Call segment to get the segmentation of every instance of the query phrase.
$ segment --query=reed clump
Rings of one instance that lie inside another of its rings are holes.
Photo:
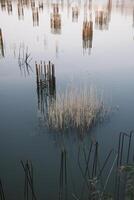
[[[56,99],[53,101],[51,103],[48,110],[47,123],[49,127],[50,128],[56,130],[76,129],[82,131],[86,131],[90,129],[96,122],[99,117],[100,114],[103,109],[103,105],[102,101],[98,99],[95,90],[92,88],[83,87],[79,88],[74,88],[70,87],[72,88],[67,88],[64,92],[60,92],[56,95]]]

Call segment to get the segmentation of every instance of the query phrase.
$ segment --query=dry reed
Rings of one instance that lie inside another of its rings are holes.
[[[82,130],[80,131],[85,131],[90,129],[93,124],[95,124],[96,121],[103,108],[103,106],[102,101],[97,98],[96,91],[91,86],[90,89],[86,87],[76,88],[68,88],[63,92],[56,95],[56,100],[53,101],[49,106],[47,118],[47,123],[49,127],[55,130],[60,130],[73,129],[71,128]]]

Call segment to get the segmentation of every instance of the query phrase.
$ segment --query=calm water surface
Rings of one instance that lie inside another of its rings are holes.
[[[80,157],[82,167],[85,167],[83,149],[88,153],[91,140],[99,142],[100,150],[100,160],[103,161],[112,147],[117,148],[118,136],[120,131],[131,131],[134,127],[134,23],[134,2],[127,0],[118,1],[114,0],[88,1],[81,0],[67,1],[29,1],[16,1],[0,0],[0,176],[3,181],[7,198],[13,200],[24,199],[23,195],[24,187],[24,172],[19,160],[31,160],[34,166],[35,178],[35,186],[38,199],[60,199],[60,191],[63,190],[63,199],[75,199],[73,194],[79,197],[86,191],[85,186],[83,190],[83,178],[78,161],[79,148],[82,149]],[[74,80],[76,83],[87,80],[87,84],[93,84],[99,91],[103,91],[103,97],[108,107],[111,107],[113,111],[108,120],[97,126],[88,134],[84,137],[73,132],[69,134],[51,133],[45,128],[41,113],[38,107],[38,102],[35,67],[35,62],[40,63],[40,61],[47,62],[50,60],[55,66],[56,88],[63,88]],[[59,179],[63,148],[67,153],[67,188],[61,186]],[[29,65],[22,64],[24,55],[29,55],[28,61]],[[115,189],[110,187],[112,177],[107,186],[107,190],[111,192]],[[85,27],[88,23],[88,34]],[[104,176],[108,173],[106,169]],[[56,17],[57,23],[54,22]]]

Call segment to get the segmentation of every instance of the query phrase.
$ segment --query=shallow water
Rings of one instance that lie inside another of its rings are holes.
[[[120,131],[129,131],[133,129],[134,119],[134,81],[133,77],[134,73],[134,63],[133,59],[134,45],[134,5],[133,1],[87,1],[64,1],[59,2],[43,1],[31,1],[8,1],[0,0],[0,27],[1,31],[0,50],[0,158],[1,162],[0,167],[0,176],[3,181],[7,199],[23,199],[24,173],[19,160],[31,160],[33,164],[35,172],[35,186],[38,199],[58,199],[60,186],[59,180],[61,156],[62,149],[66,149],[67,155],[67,168],[68,186],[67,195],[64,187],[64,196],[69,199],[74,199],[73,194],[80,197],[82,190],[83,178],[77,160],[79,148],[84,149],[88,153],[90,141],[98,141],[100,148],[100,160],[103,162],[111,148],[117,148],[118,136]],[[35,62],[39,63],[42,61],[48,63],[49,59],[55,66],[56,89],[63,88],[75,81],[76,85],[83,81],[87,84],[96,86],[97,90],[103,93],[103,97],[108,107],[112,108],[112,112],[107,120],[93,128],[90,133],[85,136],[80,136],[74,132],[67,134],[50,132],[45,128],[41,113],[38,107],[38,102],[35,67]],[[83,24],[90,21],[90,37],[83,37]],[[30,54],[28,59],[29,66],[19,65],[26,53]],[[60,21],[60,25],[54,26],[51,24],[55,13]],[[108,191],[113,191],[115,187],[109,187],[112,180],[112,177],[107,188]],[[83,153],[82,153],[81,163],[84,168]],[[108,173],[106,169],[104,176]],[[97,19],[97,12],[100,17]],[[33,18],[33,11],[35,16]]]

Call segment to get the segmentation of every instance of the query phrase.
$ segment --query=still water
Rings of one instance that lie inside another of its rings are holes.
[[[86,166],[84,158],[84,151],[88,155],[90,143],[96,140],[99,144],[100,161],[102,165],[107,155],[112,148],[117,149],[118,138],[120,131],[126,131],[128,132],[134,128],[134,53],[134,2],[131,0],[98,0],[90,1],[74,0],[48,1],[20,0],[16,1],[0,0],[0,177],[2,180],[7,199],[15,200],[24,199],[24,171],[19,160],[32,160],[34,171],[34,183],[37,199],[41,200],[45,199],[49,200],[54,199],[87,199],[88,194],[85,181],[82,174],[81,168],[78,163],[79,157],[81,165],[84,171]],[[44,125],[40,108],[36,80],[36,74],[35,63],[48,62],[50,61],[55,65],[55,85],[56,89],[65,87],[73,81],[76,85],[83,81],[93,85],[103,93],[103,98],[107,105],[112,111],[108,119],[94,127],[88,134],[81,136],[74,132],[66,134],[48,131]],[[109,193],[113,193],[114,189],[113,175],[106,186],[106,189]],[[107,166],[111,166],[116,154],[114,152]],[[104,184],[109,171],[105,168],[103,179]],[[88,168],[93,168],[91,163]]]

